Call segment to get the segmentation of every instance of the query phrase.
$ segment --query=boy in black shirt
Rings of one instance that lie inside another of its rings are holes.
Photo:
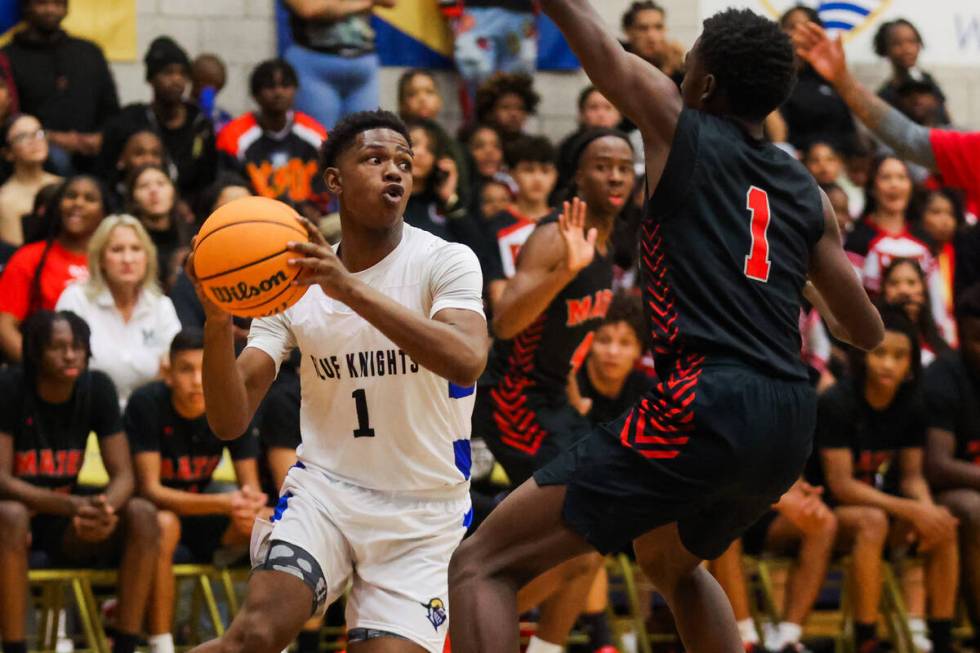
[[[160,508],[161,543],[148,620],[151,647],[157,652],[172,651],[171,625],[174,601],[173,556],[179,541],[196,561],[210,562],[216,550],[222,547],[239,547],[247,545],[255,516],[265,510],[266,495],[260,491],[256,459],[258,452],[256,440],[250,433],[228,444],[240,489],[233,492],[213,493],[204,492],[221,460],[225,443],[213,435],[207,423],[202,385],[203,337],[200,330],[185,329],[175,336],[170,349],[170,364],[164,374],[164,380],[150,383],[133,392],[125,411],[124,424],[133,452],[139,492]]]
[[[120,551],[117,631],[113,646],[114,653],[132,653],[137,643],[149,592],[148,578],[153,572],[159,537],[155,508],[145,500],[132,497],[134,483],[127,442],[121,429],[117,395],[111,380],[103,373],[86,369],[90,353],[88,325],[71,312],[39,311],[25,321],[23,368],[0,369],[0,518],[0,627],[4,653],[25,653],[28,550],[44,552],[52,564],[75,566],[110,562]],[[89,432],[95,431],[109,476],[108,486],[97,496],[79,495],[78,477]]]
[[[951,652],[950,628],[955,606],[958,565],[957,550],[957,519],[944,507],[935,505],[922,472],[923,442],[927,419],[919,392],[921,364],[915,328],[898,308],[886,307],[881,310],[886,332],[882,344],[868,354],[854,352],[851,363],[852,377],[841,380],[825,392],[819,399],[816,439],[826,485],[836,505],[840,542],[856,541],[858,531],[870,523],[890,521],[889,536],[894,548],[914,546],[926,557],[926,589],[929,600],[929,633],[934,653]],[[855,550],[856,626],[859,652],[878,650],[873,643],[881,585],[880,560],[872,552],[865,558]],[[910,614],[921,613],[923,606],[910,605]]]
[[[980,621],[980,285],[975,285],[960,296],[957,308],[957,317],[960,352],[947,352],[927,368],[924,387],[928,422],[926,460],[927,477],[937,493],[937,501],[948,508],[960,521],[960,544],[962,580],[974,630],[979,633]]]
[[[599,424],[613,420],[623,413],[653,385],[649,374],[636,367],[645,350],[642,305],[639,295],[621,291],[613,297],[606,315],[593,335],[584,361],[573,360],[573,370],[570,374],[568,387],[569,403],[594,424]]]

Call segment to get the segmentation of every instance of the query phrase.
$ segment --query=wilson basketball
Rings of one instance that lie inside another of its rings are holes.
[[[291,285],[301,271],[296,267],[288,265],[288,261],[299,256],[285,247],[289,241],[309,241],[308,235],[294,209],[279,201],[261,197],[246,197],[229,202],[210,215],[200,230],[194,247],[194,269],[205,293],[215,304],[227,312],[240,317],[264,317],[282,312],[301,298],[307,288]]]

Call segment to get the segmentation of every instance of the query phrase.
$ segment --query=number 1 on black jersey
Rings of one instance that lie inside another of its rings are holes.
[[[771,267],[768,237],[767,233],[771,218],[769,200],[767,192],[753,185],[747,191],[746,207],[750,212],[751,249],[749,255],[745,256],[744,274],[751,279],[767,283]]]

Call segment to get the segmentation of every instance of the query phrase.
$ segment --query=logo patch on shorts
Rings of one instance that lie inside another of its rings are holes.
[[[426,604],[421,604],[427,611],[427,618],[437,632],[440,626],[444,624],[447,620],[447,615],[444,602],[438,598],[433,598]]]

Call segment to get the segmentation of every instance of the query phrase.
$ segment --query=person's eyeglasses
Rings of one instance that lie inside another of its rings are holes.
[[[17,145],[32,140],[42,140],[46,138],[46,133],[44,129],[39,129],[32,132],[27,132],[14,135],[10,137],[9,141],[11,145]]]

